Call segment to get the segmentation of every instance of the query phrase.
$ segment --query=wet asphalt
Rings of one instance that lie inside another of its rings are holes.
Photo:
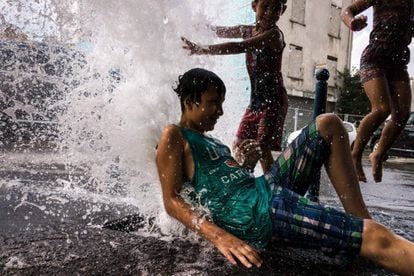
[[[160,237],[156,229],[146,229],[133,233],[128,233],[101,228],[106,221],[140,212],[136,205],[118,204],[110,200],[98,200],[88,194],[72,197],[69,191],[70,179],[84,176],[85,172],[51,162],[32,163],[24,162],[11,164],[7,162],[7,154],[3,154],[0,169],[0,275],[100,275],[104,274],[117,275],[318,275],[393,275],[364,260],[349,261],[342,258],[325,256],[317,251],[297,249],[282,244],[273,244],[270,250],[263,252],[264,264],[260,269],[245,269],[241,265],[235,266],[229,265],[216,249],[204,241],[191,239]],[[414,240],[414,163],[410,160],[391,160],[385,165],[383,182],[379,184],[369,181],[361,186],[365,199],[373,217],[410,240]],[[321,201],[330,205],[339,206],[334,190],[327,184],[326,175],[323,174]],[[368,173],[370,168],[365,163],[364,167]]]

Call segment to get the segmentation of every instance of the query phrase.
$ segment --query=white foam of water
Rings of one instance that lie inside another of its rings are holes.
[[[82,8],[92,11],[84,20],[91,28],[83,32],[92,34],[90,38],[95,47],[87,56],[88,64],[100,74],[100,78],[91,78],[80,86],[68,99],[70,104],[66,116],[62,119],[69,130],[65,145],[68,149],[72,160],[88,160],[91,165],[92,175],[105,185],[100,190],[113,189],[113,182],[108,178],[108,170],[115,165],[121,177],[115,182],[129,185],[129,194],[136,198],[140,211],[151,216],[157,216],[157,221],[168,229],[178,229],[163,212],[160,187],[154,161],[155,148],[162,129],[167,123],[177,122],[179,114],[179,103],[171,88],[177,79],[178,75],[193,67],[214,67],[210,57],[189,57],[187,52],[181,49],[180,35],[190,36],[194,39],[213,39],[213,34],[206,29],[195,30],[195,26],[205,25],[209,22],[203,11],[207,4],[199,1],[176,1],[172,0],[154,1],[100,1],[88,1]],[[111,90],[111,79],[107,77],[109,71],[115,69],[120,72],[121,81]],[[87,95],[78,92],[87,91]]]
[[[217,12],[226,1],[222,0],[202,1],[163,0],[153,1],[131,0],[118,1],[112,0],[69,1],[41,0],[25,2],[20,1],[20,9],[28,12],[27,3],[32,3],[32,13],[43,11],[47,20],[38,20],[37,27],[32,27],[37,23],[24,24],[23,29],[34,37],[39,37],[38,32],[44,32],[44,36],[56,35],[57,39],[68,42],[78,39],[94,47],[89,47],[86,56],[88,67],[84,71],[76,73],[83,77],[80,86],[68,95],[64,104],[67,108],[65,114],[59,119],[63,124],[65,157],[69,163],[87,165],[92,173],[91,183],[98,183],[100,192],[112,192],[117,185],[128,186],[128,196],[134,197],[140,210],[150,216],[157,216],[157,222],[169,229],[178,229],[163,212],[160,187],[154,162],[155,147],[163,127],[168,123],[176,122],[180,113],[178,101],[171,88],[177,79],[178,75],[193,67],[203,67],[218,72],[228,86],[228,99],[233,92],[238,96],[225,103],[226,117],[218,124],[216,133],[227,142],[231,142],[239,120],[242,108],[248,103],[242,101],[241,93],[245,91],[246,83],[231,77],[235,69],[230,66],[222,67],[225,57],[190,56],[181,47],[180,35],[199,42],[212,42],[217,39],[205,26],[215,19],[208,14],[217,16]],[[120,72],[120,79],[119,83],[110,76],[110,71]],[[230,132],[228,125],[234,126]]]
[[[11,256],[4,265],[6,269],[9,268],[23,268],[27,266],[27,265],[20,257],[16,256]]]

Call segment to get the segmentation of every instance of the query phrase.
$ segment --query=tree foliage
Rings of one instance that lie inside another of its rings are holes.
[[[336,105],[336,109],[338,113],[347,114],[366,115],[370,109],[370,104],[369,100],[364,91],[362,87],[360,79],[359,70],[352,72],[348,69],[345,69],[344,72],[339,72],[339,77],[342,79],[343,83],[342,87],[339,89],[340,91],[338,99]]]

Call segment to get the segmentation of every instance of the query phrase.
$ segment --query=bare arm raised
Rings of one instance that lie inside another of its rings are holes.
[[[218,37],[225,38],[243,38],[244,34],[249,30],[251,30],[255,27],[252,25],[239,25],[235,26],[211,26],[211,29],[216,33]]]
[[[345,24],[347,26],[353,31],[359,31],[366,27],[367,25],[367,17],[363,15],[357,15],[372,6],[372,4],[370,0],[356,0],[350,5],[343,9],[341,13],[342,20]]]
[[[192,206],[185,202],[179,194],[181,190],[184,176],[193,170],[193,164],[188,164],[191,153],[187,147],[186,141],[184,140],[178,127],[171,125],[165,128],[161,136],[158,146],[156,156],[156,162],[162,189],[164,205],[168,214],[182,223],[188,228],[196,232],[214,244],[218,249],[228,260],[231,264],[236,264],[235,257],[245,266],[250,268],[253,264],[260,268],[262,261],[256,250],[243,241],[232,235],[211,222],[202,218],[197,212],[192,209]]]
[[[189,50],[191,54],[195,54],[199,55],[206,54],[218,55],[231,54],[236,54],[243,53],[254,50],[261,49],[265,47],[272,47],[278,49],[283,49],[283,40],[281,32],[277,28],[273,28],[260,34],[242,41],[236,42],[229,42],[205,46],[199,45],[183,37],[181,38],[184,43],[183,48]]]

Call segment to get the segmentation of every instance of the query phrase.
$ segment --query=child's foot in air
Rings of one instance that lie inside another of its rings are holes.
[[[356,171],[357,176],[359,181],[366,183],[367,181],[362,165],[362,161],[360,156],[355,156],[353,155],[352,157],[354,166]]]
[[[369,158],[371,162],[372,170],[372,174],[375,182],[381,182],[382,180],[382,167],[383,157],[373,152],[369,156]]]

